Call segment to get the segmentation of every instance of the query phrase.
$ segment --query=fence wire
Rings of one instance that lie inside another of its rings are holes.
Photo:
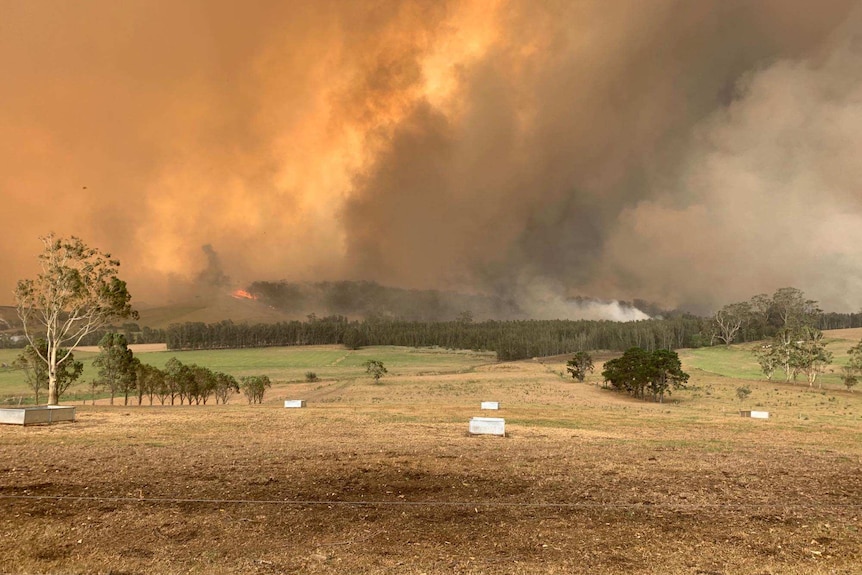
[[[321,507],[452,507],[479,508],[518,508],[592,510],[598,509],[652,511],[727,510],[747,511],[754,510],[810,511],[815,510],[862,510],[862,504],[782,503],[657,503],[650,502],[630,503],[595,502],[519,502],[481,501],[435,501],[431,500],[413,501],[378,500],[311,500],[289,499],[229,499],[150,497],[67,496],[57,495],[5,495],[0,495],[0,500],[45,501],[69,501],[103,503],[138,503],[158,505],[169,504],[240,505],[276,505],[300,507],[314,506]]]

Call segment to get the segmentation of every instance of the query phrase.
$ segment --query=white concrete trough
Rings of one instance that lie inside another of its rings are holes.
[[[761,419],[769,419],[769,412],[763,411],[740,411],[740,416]]]
[[[473,417],[469,423],[469,433],[473,435],[490,435],[505,436],[505,420],[501,418]]]
[[[0,423],[5,424],[27,425],[40,424],[50,424],[55,422],[68,421],[75,421],[75,406],[69,406],[48,405],[44,406],[25,407],[7,408],[0,408]]]
[[[500,410],[500,402],[494,401],[481,401],[481,410]]]
[[[284,400],[284,408],[302,408],[306,407],[306,400]]]

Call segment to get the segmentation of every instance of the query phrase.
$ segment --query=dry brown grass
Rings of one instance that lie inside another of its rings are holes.
[[[816,392],[790,385],[758,383],[751,398],[774,415],[768,422],[742,419],[732,396],[740,381],[693,373],[694,391],[677,393],[669,404],[639,403],[588,383],[580,384],[558,376],[564,364],[554,361],[489,365],[468,373],[390,377],[379,386],[366,379],[276,386],[263,406],[230,405],[162,408],[82,406],[75,424],[32,428],[0,427],[1,571],[20,573],[405,573],[648,573],[704,575],[764,574],[854,574],[862,572],[862,394]],[[501,400],[509,437],[468,437],[467,422],[482,400]],[[279,406],[284,398],[307,399],[309,408],[289,411]]]

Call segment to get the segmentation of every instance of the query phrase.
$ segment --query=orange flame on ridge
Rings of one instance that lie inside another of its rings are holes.
[[[242,289],[237,289],[231,293],[231,296],[236,299],[245,299],[256,300],[257,298],[256,296]]]

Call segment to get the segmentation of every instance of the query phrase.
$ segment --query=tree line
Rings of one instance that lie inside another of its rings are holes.
[[[294,321],[269,324],[238,324],[228,320],[210,324],[190,322],[170,325],[165,332],[168,350],[216,349],[276,346],[342,344],[349,348],[379,345],[418,347],[436,346],[454,349],[470,349],[496,352],[498,359],[504,361],[598,349],[623,351],[636,346],[648,350],[703,346],[706,340],[705,334],[709,320],[686,314],[672,318],[623,323],[611,321],[579,320],[526,320],[474,322],[466,313],[457,320],[444,322],[427,322],[377,318],[350,321],[345,316],[309,317],[307,321]]]
[[[109,333],[122,333],[129,344],[165,343],[166,339],[166,330],[159,328],[151,328],[147,326],[141,326],[137,323],[130,322],[119,325],[108,325],[103,328],[95,330],[84,335],[78,345],[85,346],[97,346],[103,337]],[[21,349],[26,347],[30,342],[24,335],[22,330],[13,330],[7,333],[0,333],[0,349]]]

